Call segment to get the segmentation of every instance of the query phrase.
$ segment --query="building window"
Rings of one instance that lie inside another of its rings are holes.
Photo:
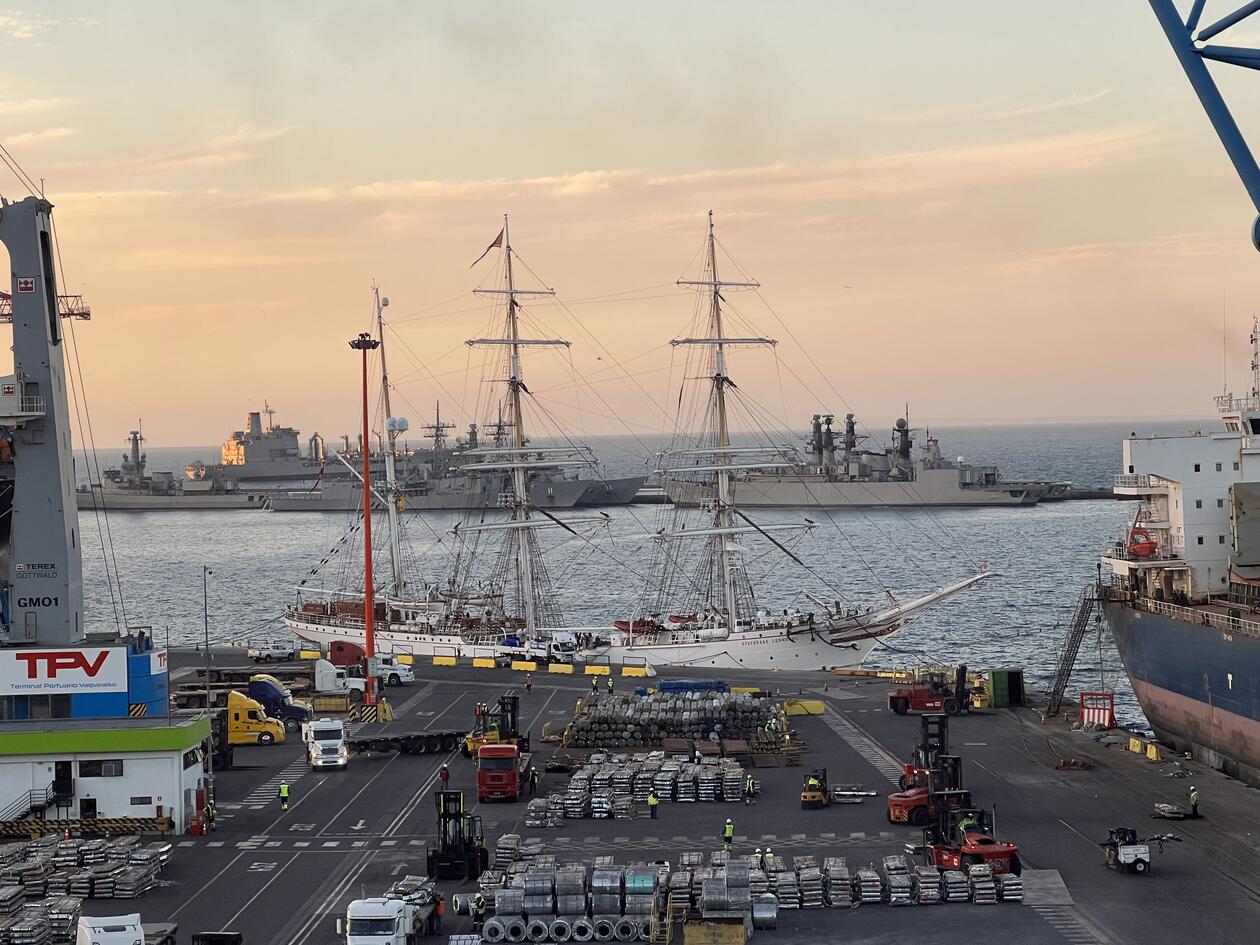
[[[1198,463],[1194,464],[1194,471],[1195,473],[1199,473],[1201,471],[1201,467]]]
[[[1197,539],[1197,543],[1198,545],[1202,545],[1204,544],[1204,540],[1203,536],[1198,536]]]
[[[95,760],[79,762],[79,777],[123,777],[123,760]]]
[[[1216,501],[1217,508],[1223,508],[1224,502],[1223,498],[1218,498]]]
[[[1133,475],[1134,471],[1134,466],[1129,464],[1128,469],[1128,473]]]
[[[130,806],[152,806],[153,802],[153,798],[150,796],[136,796],[130,798]]]
[[[1237,472],[1240,468],[1239,462],[1235,461],[1234,463],[1233,461],[1233,470]]]
[[[1195,502],[1195,508],[1197,509],[1201,509],[1202,507],[1202,500],[1200,499],[1196,499]]]
[[[1219,462],[1215,464],[1215,471],[1219,472],[1222,471],[1222,463]]]
[[[1225,542],[1225,536],[1223,535],[1218,535],[1218,544],[1222,544],[1222,546]]]
[[[183,754],[183,766],[184,770],[201,764],[202,759],[197,749],[190,749]]]

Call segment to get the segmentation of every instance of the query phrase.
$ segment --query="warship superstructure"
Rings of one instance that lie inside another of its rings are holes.
[[[913,432],[905,418],[898,419],[893,429],[891,445],[879,450],[862,449],[854,414],[845,416],[843,431],[833,430],[834,415],[817,414],[813,416],[807,456],[792,466],[767,469],[747,469],[734,476],[730,486],[733,498],[745,507],[787,507],[841,509],[851,507],[976,506],[1023,506],[1066,497],[1069,483],[1003,480],[998,467],[948,460],[942,455],[938,438],[928,435],[923,450],[915,457]],[[712,483],[675,478],[666,486],[669,497],[675,504],[692,507],[715,497]]]
[[[262,490],[242,490],[236,480],[225,475],[223,467],[212,467],[197,479],[183,479],[168,471],[147,471],[147,455],[141,450],[144,439],[141,430],[132,430],[128,436],[128,451],[124,453],[118,466],[102,470],[100,481],[80,485],[76,493],[77,507],[81,510],[106,509],[110,511],[196,511],[265,508],[267,493]]]

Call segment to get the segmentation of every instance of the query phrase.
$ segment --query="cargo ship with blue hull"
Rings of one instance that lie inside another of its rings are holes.
[[[1102,559],[1112,576],[1099,582],[1098,601],[1139,702],[1158,739],[1244,781],[1260,786],[1260,326],[1252,326],[1253,386],[1248,396],[1223,395],[1215,398],[1223,429],[1177,436],[1131,436],[1123,442],[1124,471],[1115,478],[1115,494],[1140,501],[1123,534],[1104,550]]]

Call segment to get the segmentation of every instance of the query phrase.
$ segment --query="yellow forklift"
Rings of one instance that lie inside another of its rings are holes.
[[[474,726],[464,740],[463,753],[465,757],[475,758],[482,745],[512,744],[517,745],[522,753],[530,750],[528,733],[522,734],[519,728],[519,696],[509,692],[500,696],[494,705],[480,704],[476,712]]]
[[[827,769],[813,769],[803,780],[800,798],[802,809],[820,809],[831,805],[831,794],[827,774]]]

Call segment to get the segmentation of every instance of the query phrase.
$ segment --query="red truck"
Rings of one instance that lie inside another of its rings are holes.
[[[516,744],[484,744],[477,751],[477,780],[478,801],[498,799],[516,802],[525,791],[531,755],[527,752],[522,752]]]

